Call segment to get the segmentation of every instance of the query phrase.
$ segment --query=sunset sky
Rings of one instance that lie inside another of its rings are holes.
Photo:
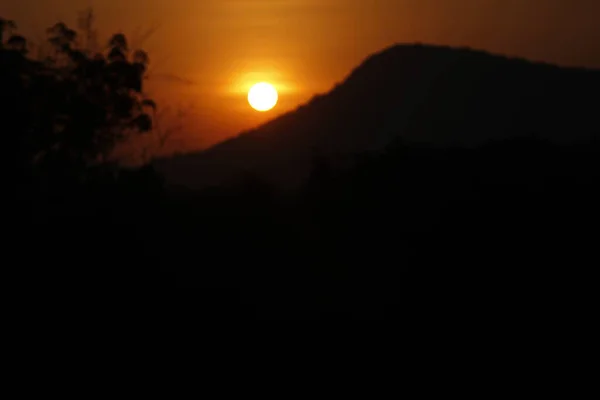
[[[101,38],[122,30],[135,42],[144,32],[155,28],[154,32],[143,44],[152,59],[152,77],[149,89],[162,105],[189,108],[185,131],[174,137],[170,145],[174,149],[188,150],[199,148],[258,124],[296,107],[318,93],[326,92],[370,54],[398,42],[418,42],[470,47],[567,65],[579,65],[600,68],[600,0],[162,0],[1,0],[0,16],[15,20],[23,34],[34,39],[42,36],[45,28],[59,20],[75,25],[78,10],[94,7]],[[246,95],[251,83],[267,81],[275,85],[279,92],[279,104],[271,112],[259,113],[248,106]]]

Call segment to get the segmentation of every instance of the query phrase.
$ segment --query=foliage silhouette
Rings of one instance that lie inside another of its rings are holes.
[[[152,117],[157,105],[145,96],[142,89],[144,76],[149,61],[148,54],[139,50],[130,55],[125,36],[121,34],[114,35],[109,42],[109,50],[104,54],[91,52],[77,46],[78,33],[61,22],[48,29],[48,40],[52,47],[51,55],[42,61],[26,58],[26,39],[20,36],[12,36],[3,44],[2,59],[3,82],[10,90],[5,95],[19,100],[13,103],[14,109],[6,110],[4,124],[12,136],[19,138],[19,152],[22,164],[33,168],[55,162],[64,162],[84,168],[106,162],[110,153],[117,143],[136,133],[144,133],[152,130]]]
[[[0,48],[3,48],[5,39],[5,34],[6,34],[10,35],[12,31],[16,29],[17,27],[15,22],[10,20],[7,20],[1,17],[0,18]]]
[[[5,159],[11,172],[6,185],[11,211],[7,228],[12,232],[16,242],[14,250],[26,255],[23,259],[35,265],[47,265],[44,255],[64,250],[74,258],[105,265],[120,252],[119,258],[143,260],[148,255],[143,251],[133,251],[127,246],[138,246],[138,250],[150,244],[148,228],[162,195],[163,182],[148,165],[138,170],[125,170],[110,160],[110,155],[116,145],[135,135],[144,134],[152,130],[157,104],[145,95],[143,85],[149,61],[148,55],[141,50],[131,51],[123,34],[114,35],[103,53],[80,45],[79,32],[59,22],[47,30],[49,49],[40,60],[29,56],[26,38],[9,32],[17,27],[9,21],[0,18],[3,41],[0,47],[0,95],[3,106],[0,110],[0,119],[6,143]],[[93,44],[92,28],[88,17],[84,43]],[[70,271],[85,275],[84,271],[70,264]],[[114,244],[109,247],[100,247],[107,240]]]

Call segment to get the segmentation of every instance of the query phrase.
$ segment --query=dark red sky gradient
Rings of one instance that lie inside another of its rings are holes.
[[[170,140],[170,149],[188,150],[201,147],[255,125],[298,106],[317,93],[327,91],[344,77],[368,55],[398,42],[418,42],[470,47],[566,65],[579,65],[600,68],[600,0],[180,0],[1,0],[0,16],[16,20],[22,33],[34,39],[42,37],[45,28],[60,19],[75,25],[77,11],[92,6],[96,12],[99,31],[104,38],[118,30],[128,34],[135,46],[150,28],[155,32],[141,43],[150,53],[152,61],[152,79],[149,88],[162,105],[169,104],[189,110],[184,129]],[[272,82],[280,90],[280,103],[273,111],[263,114],[253,111],[246,102],[246,92],[251,84],[262,80]]]

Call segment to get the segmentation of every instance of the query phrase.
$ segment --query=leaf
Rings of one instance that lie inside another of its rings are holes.
[[[142,106],[144,106],[152,108],[155,113],[157,109],[157,105],[156,102],[150,99],[146,99],[141,102]]]
[[[109,46],[113,48],[115,48],[122,51],[122,52],[126,52],[128,49],[128,45],[127,40],[125,35],[121,33],[113,35],[109,42]]]
[[[65,30],[68,29],[65,23],[60,22],[47,29],[47,32],[50,34],[59,34]]]
[[[153,126],[151,117],[147,114],[141,114],[132,121],[132,125],[136,128],[142,133],[145,133],[151,131]]]
[[[79,65],[84,64],[87,60],[87,58],[83,52],[76,50],[71,50],[67,53],[73,62]]]
[[[146,70],[146,65],[141,63],[133,63],[132,65],[134,70],[136,74],[140,76],[144,75],[144,74]]]
[[[53,35],[56,37],[60,37],[72,42],[76,37],[76,32],[68,27],[65,23],[59,22],[52,27],[46,30],[48,33]]]
[[[7,42],[7,46],[12,50],[14,50],[23,53],[27,51],[27,42],[25,38],[25,37],[18,35],[14,35],[9,38]]]
[[[141,50],[137,50],[134,54],[133,61],[140,64],[147,65],[149,62],[149,57],[147,53],[145,51]]]
[[[0,18],[0,32],[2,32],[5,30],[9,31],[12,30],[17,29],[17,26],[15,22],[11,20],[7,20],[2,18]]]
[[[108,56],[108,60],[111,62],[121,62],[126,61],[126,57],[122,50],[121,49],[117,47],[113,47]]]
[[[134,105],[134,100],[129,95],[125,94],[121,94],[114,97],[112,101],[113,103],[114,111],[117,116],[121,118],[129,118],[132,113]]]
[[[67,53],[70,49],[77,36],[76,32],[73,30],[68,28],[67,25],[61,22],[56,24],[52,27],[46,30],[50,36],[49,42],[56,47]]]

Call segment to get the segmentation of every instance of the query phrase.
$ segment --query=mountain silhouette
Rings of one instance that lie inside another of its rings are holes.
[[[600,71],[581,68],[567,68],[490,54],[482,51],[415,44],[394,46],[368,58],[345,79],[327,94],[315,96],[310,102],[255,129],[246,132],[204,151],[158,161],[157,166],[172,183],[196,188],[228,182],[243,174],[257,176],[273,184],[285,187],[296,187],[306,179],[317,156],[341,165],[351,163],[355,154],[382,149],[396,140],[438,147],[476,147],[487,143],[517,138],[541,139],[560,144],[578,143],[597,140],[600,128],[597,112],[600,108]]]

